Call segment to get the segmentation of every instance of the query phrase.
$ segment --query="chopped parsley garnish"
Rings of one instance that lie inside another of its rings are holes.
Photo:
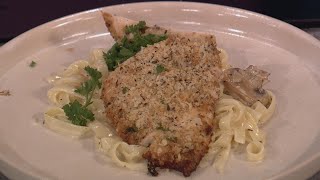
[[[82,84],[80,87],[75,90],[75,92],[80,94],[85,97],[85,101],[84,105],[81,104],[76,100],[67,104],[62,107],[66,115],[71,122],[73,124],[82,126],[86,126],[88,122],[89,121],[93,121],[94,119],[94,115],[87,107],[94,102],[90,101],[92,100],[93,95],[96,88],[100,89],[102,85],[100,79],[102,76],[101,72],[100,72],[96,69],[89,67],[91,66],[86,66],[84,69],[88,74],[90,77],[90,79]]]
[[[84,106],[87,106],[91,104],[92,103],[91,100],[94,93],[94,91],[98,86],[98,89],[100,89],[102,84],[100,80],[99,80],[102,76],[101,72],[100,72],[96,69],[89,67],[91,66],[87,66],[83,69],[88,73],[88,75],[92,78],[82,84],[79,88],[75,90],[75,92],[80,94],[86,98],[86,102]]]
[[[140,21],[138,24],[134,25],[127,26],[125,30],[126,36],[123,37],[120,41],[115,43],[110,50],[106,53],[104,53],[104,58],[109,70],[112,71],[120,64],[136,54],[136,53],[140,51],[142,47],[146,47],[148,45],[152,45],[161,41],[165,40],[167,37],[166,35],[161,35],[149,34],[145,35],[143,34],[146,28],[146,24],[144,21]],[[132,39],[129,35],[133,35]]]
[[[123,87],[122,90],[123,95],[124,94],[128,92],[129,90],[129,88],[127,87]]]
[[[94,114],[86,107],[82,105],[76,100],[71,103],[64,105],[62,109],[63,109],[66,115],[71,122],[73,124],[81,126],[86,126],[87,123],[89,119],[89,121],[93,121],[94,119]]]
[[[125,33],[127,34],[134,33],[132,34],[137,34],[143,32],[146,28],[146,22],[144,21],[139,21],[138,24],[132,25],[127,26],[125,30]]]
[[[33,68],[34,67],[38,64],[34,61],[32,61],[29,65],[29,67]]]
[[[165,131],[170,131],[169,128],[164,127],[161,123],[159,123],[157,128],[155,129]]]
[[[156,69],[156,74],[159,74],[165,71],[167,69],[162,65],[157,65],[155,71]]]

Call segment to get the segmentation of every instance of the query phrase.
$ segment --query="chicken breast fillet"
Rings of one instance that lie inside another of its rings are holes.
[[[154,170],[156,167],[173,169],[182,172],[184,176],[189,176],[197,167],[203,156],[207,153],[214,127],[214,109],[220,93],[220,82],[222,78],[221,64],[214,36],[210,34],[177,32],[157,27],[149,27],[145,33],[167,33],[168,39],[146,47],[120,65],[105,79],[102,98],[105,104],[107,117],[119,136],[127,143],[145,146],[148,150],[142,155],[148,162],[149,172],[156,174]],[[127,24],[131,24],[135,21],[104,14],[105,21],[113,37],[117,40],[123,36],[123,29]]]

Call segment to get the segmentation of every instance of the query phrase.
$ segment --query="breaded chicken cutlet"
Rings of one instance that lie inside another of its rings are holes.
[[[147,149],[143,156],[148,162],[148,170],[152,174],[157,176],[156,167],[172,169],[182,172],[184,176],[189,176],[197,167],[201,160],[208,150],[208,146],[215,128],[214,123],[214,109],[220,93],[220,84],[222,77],[221,63],[214,36],[209,34],[190,32],[180,32],[166,29],[155,26],[150,27],[146,26],[141,31],[142,36],[150,34],[165,35],[162,41],[144,47],[134,55],[123,62],[116,64],[114,69],[104,81],[104,87],[102,93],[102,98],[105,104],[107,118],[111,121],[111,125],[115,128],[117,134],[127,143],[145,146]],[[126,27],[137,22],[105,13],[103,13],[105,22],[111,34],[117,42],[124,38],[130,41],[133,35],[125,31]]]

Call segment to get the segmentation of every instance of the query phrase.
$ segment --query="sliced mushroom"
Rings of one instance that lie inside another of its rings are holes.
[[[251,65],[244,70],[239,68],[231,68],[224,71],[224,77],[223,82],[225,87],[224,90],[225,93],[230,95],[236,99],[240,101],[246,105],[251,106],[256,102],[259,101],[266,106],[268,106],[270,99],[268,93],[264,90],[262,86],[269,82],[268,77],[270,73],[259,69],[255,66]]]

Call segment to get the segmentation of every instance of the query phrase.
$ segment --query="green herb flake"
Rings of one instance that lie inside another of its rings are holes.
[[[128,92],[129,90],[129,88],[127,87],[123,87],[122,90],[123,95],[124,94]]]
[[[34,61],[32,61],[29,65],[29,67],[33,68],[34,67],[38,64]]]
[[[157,128],[155,129],[165,131],[170,131],[170,129],[165,127],[160,123],[159,123]]]
[[[156,74],[159,74],[167,70],[165,68],[163,65],[157,65],[155,71],[156,69]]]

